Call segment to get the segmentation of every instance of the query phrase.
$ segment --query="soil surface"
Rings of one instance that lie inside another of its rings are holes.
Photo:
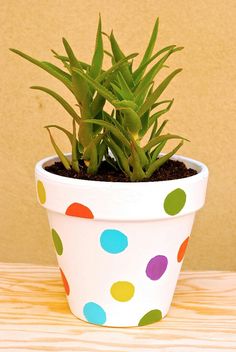
[[[45,167],[45,170],[51,173],[62,176],[76,179],[93,180],[97,181],[116,182],[131,182],[128,177],[124,174],[118,169],[117,170],[113,167],[107,162],[103,161],[100,166],[98,173],[95,175],[88,175],[86,172],[87,167],[83,164],[80,165],[80,174],[71,169],[72,170],[66,170],[61,162],[55,162],[53,165]],[[184,163],[179,161],[173,160],[168,160],[165,164],[160,167],[149,179],[142,180],[141,182],[159,181],[163,181],[184,178],[192,176],[198,173],[196,170],[186,167]]]

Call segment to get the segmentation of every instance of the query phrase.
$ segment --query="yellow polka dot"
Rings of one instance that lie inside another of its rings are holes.
[[[44,186],[42,182],[38,180],[37,184],[37,188],[38,196],[40,203],[43,204],[46,202],[46,192]]]
[[[110,291],[113,298],[118,301],[123,302],[129,301],[133,296],[134,294],[135,289],[132,283],[124,281],[118,281],[113,284]]]

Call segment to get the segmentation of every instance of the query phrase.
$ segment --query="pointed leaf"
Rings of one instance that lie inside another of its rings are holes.
[[[147,111],[144,115],[143,113],[141,120],[142,128],[139,132],[139,137],[143,137],[146,133],[148,129],[149,115],[149,111]]]
[[[105,156],[107,150],[107,146],[105,142],[103,140],[102,142],[99,146],[98,144],[98,167],[99,167]]]
[[[140,81],[148,65],[152,62],[159,56],[163,53],[167,51],[172,50],[173,52],[178,51],[183,49],[183,47],[176,47],[176,45],[171,45],[166,47],[165,47],[160,50],[156,53],[148,60],[137,68],[136,70],[133,74],[134,79],[136,84]]]
[[[50,128],[54,128],[58,129],[66,134],[71,143],[72,146],[73,136],[73,134],[64,128],[60,126],[56,125],[48,125],[43,127],[47,128],[46,129]]]
[[[64,75],[63,75],[49,65],[45,63],[39,61],[20,51],[16,49],[9,49],[13,52],[25,59],[36,65],[46,71],[53,76],[58,79],[72,92],[73,92],[72,88],[72,84],[70,80]]]
[[[106,99],[112,104],[116,99],[116,97],[107,89],[102,85],[92,78],[84,73],[84,72],[79,70],[76,68],[72,68],[72,70],[76,72],[90,84],[93,88],[97,90],[100,95],[101,95]]]
[[[190,141],[178,135],[168,134],[167,134],[165,135],[158,136],[154,138],[147,143],[144,148],[143,148],[145,152],[149,151],[156,145],[163,141],[171,139],[180,139],[188,141]]]
[[[138,154],[133,143],[131,143],[131,155],[132,165],[133,171],[131,175],[131,181],[139,181],[145,178],[145,174],[142,168],[140,159]]]
[[[139,116],[141,116],[153,105],[163,92],[172,80],[178,73],[182,71],[182,69],[178,69],[173,72],[166,78],[162,81],[162,82],[154,91],[151,96],[148,97],[145,102],[140,108],[138,111]]]
[[[125,56],[121,50],[114,36],[113,31],[110,36],[110,41],[113,54],[116,62],[120,61],[120,60],[125,58]],[[132,75],[130,71],[128,63],[125,63],[120,69],[121,72],[129,87],[133,87],[134,85],[134,83]]]
[[[93,78],[95,78],[100,74],[102,66],[104,53],[103,52],[103,43],[102,36],[101,21],[101,17],[99,14],[99,20],[97,32],[95,50],[94,55],[92,61],[91,67],[89,71],[90,76]]]
[[[103,115],[105,120],[110,123],[115,125],[126,138],[128,140],[130,139],[130,135],[126,129],[122,126],[117,119],[111,116],[107,113],[104,111],[103,110]]]
[[[105,141],[107,144],[113,155],[114,156],[119,167],[125,174],[129,176],[130,174],[130,170],[128,161],[124,153],[120,147],[110,138],[106,137],[105,140]]]
[[[150,178],[154,172],[168,160],[181,148],[183,144],[183,139],[173,150],[159,159],[153,162],[149,167],[146,173],[147,178]]]
[[[169,120],[164,120],[159,128],[155,134],[155,137],[158,137],[160,135],[168,121]]]
[[[172,52],[171,49],[167,54],[154,65],[148,72],[140,82],[136,89],[135,88],[134,94],[138,102],[140,99],[140,97],[145,97],[146,93],[147,90],[150,85],[156,76],[163,66],[163,65],[167,59],[168,59]]]
[[[152,126],[153,123],[161,116],[169,111],[172,105],[173,105],[174,99],[172,99],[166,108],[162,110],[158,111],[150,117],[149,122],[149,127]]]
[[[123,134],[113,125],[112,124],[102,120],[88,119],[84,120],[85,123],[96,124],[97,124],[103,127],[108,130],[113,134],[125,145],[129,147],[130,146],[129,142]]]
[[[66,169],[69,170],[70,170],[71,166],[70,168],[70,162],[68,158],[64,155],[55,142],[51,134],[50,129],[50,128],[46,126],[45,128],[46,128],[49,134],[51,142],[56,153]]]
[[[139,158],[140,162],[142,168],[145,168],[149,163],[148,157],[146,155],[144,149],[140,147],[136,141],[132,138],[132,144],[134,148],[134,149],[137,154]]]
[[[127,84],[121,72],[118,72],[118,80],[120,87],[122,93],[123,99],[128,100],[133,100],[133,94],[131,90]]]
[[[156,149],[152,152],[151,159],[151,163],[153,163],[158,157],[160,153],[163,149],[167,142],[167,140],[162,142],[155,148]]]
[[[157,18],[155,23],[154,26],[149,42],[147,48],[139,66],[139,68],[143,66],[150,58],[152,54],[156,41],[158,32],[159,22],[159,18]]]
[[[110,74],[116,72],[118,70],[129,60],[137,56],[138,55],[137,53],[133,53],[123,58],[117,62],[112,65],[108,70],[104,71],[101,75],[96,78],[98,79],[96,79],[99,83],[108,78]]]
[[[77,151],[77,147],[76,130],[76,126],[74,118],[72,122],[73,126],[72,143],[72,169],[79,173],[79,167]]]
[[[68,79],[71,83],[72,79],[72,78],[70,74],[64,71],[55,65],[51,63],[46,61],[42,61],[42,63],[56,71],[61,75]]]
[[[45,87],[37,86],[33,86],[29,88],[36,90],[40,90],[48,94],[58,101],[64,108],[72,117],[79,125],[80,122],[80,118],[78,114],[75,111],[64,98],[63,99],[60,95],[53,91]]]
[[[164,100],[153,104],[151,108],[151,110],[155,109],[157,106],[167,103],[171,103],[173,101],[174,103],[174,99],[169,100],[171,99],[167,100]]]
[[[122,100],[126,98],[122,95],[122,91],[121,90],[116,84],[112,83],[111,82],[111,86],[113,89],[114,94],[116,95],[116,99]]]
[[[91,96],[86,80],[85,80],[73,70],[72,71],[72,86],[75,97],[76,96],[77,100],[81,106],[85,109],[87,109],[91,101]],[[82,67],[76,57],[72,49],[69,44],[65,38],[63,38],[63,44],[69,58],[71,67],[75,67],[79,70],[83,71]]]
[[[55,58],[59,60],[64,64],[69,62],[69,60],[68,56],[59,55],[55,50],[51,50],[54,55]],[[86,69],[91,67],[92,66],[82,61],[80,61],[78,60],[79,63],[83,69]]]

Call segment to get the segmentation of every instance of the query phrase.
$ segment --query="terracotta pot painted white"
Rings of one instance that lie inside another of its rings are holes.
[[[40,161],[36,166],[36,185],[39,202],[47,209],[52,237],[55,247],[58,261],[70,309],[75,316],[91,323],[107,326],[139,326],[149,324],[157,321],[164,317],[168,312],[172,299],[195,216],[196,211],[204,205],[208,176],[208,170],[205,165],[197,161],[179,156],[173,158],[183,161],[187,166],[197,170],[198,174],[187,178],[175,180],[157,182],[119,183],[78,180],[54,175],[44,170],[45,166],[53,163],[58,158],[52,157]]]

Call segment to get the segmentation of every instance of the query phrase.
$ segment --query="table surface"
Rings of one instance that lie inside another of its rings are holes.
[[[83,322],[73,316],[70,312],[67,303],[58,268],[49,266],[43,266],[24,264],[2,264],[0,266],[0,350],[8,351],[89,351],[93,352],[100,351],[118,352],[135,351],[139,352],[160,351],[176,352],[207,351],[236,351],[236,273],[215,271],[191,272],[182,272],[180,276],[172,305],[168,316],[160,322],[149,326],[133,328],[114,328],[100,327]]]

